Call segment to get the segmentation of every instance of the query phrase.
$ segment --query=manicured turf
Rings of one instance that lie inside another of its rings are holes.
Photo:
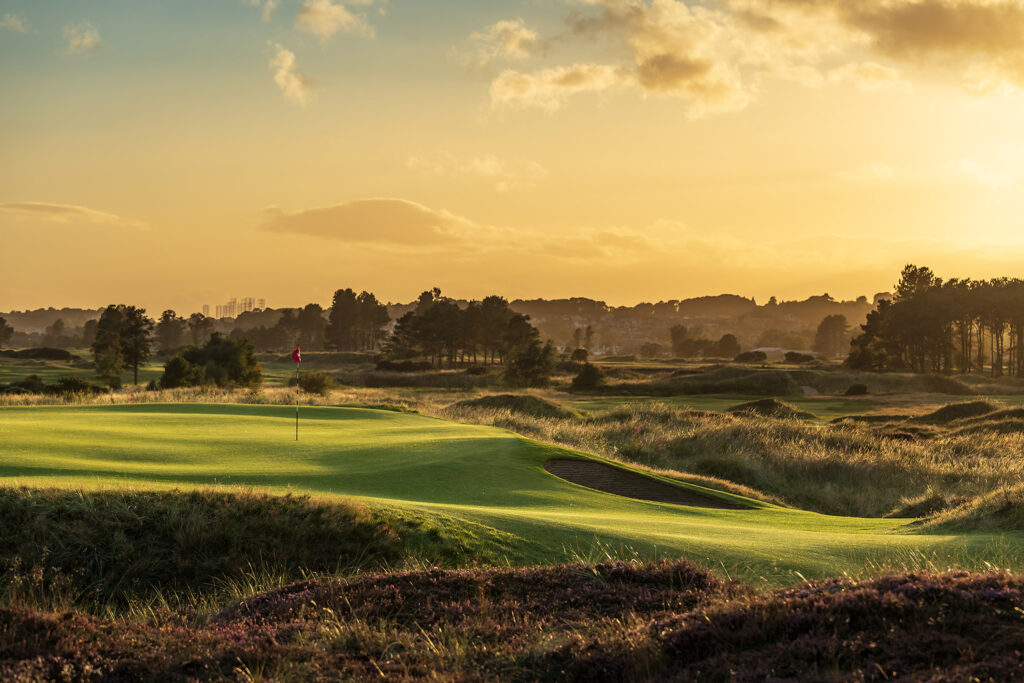
[[[598,546],[620,554],[632,547],[640,556],[683,555],[751,581],[785,583],[812,577],[864,572],[865,567],[922,565],[981,567],[986,559],[999,566],[1024,566],[1024,536],[909,534],[897,529],[907,521],[831,517],[747,501],[749,510],[712,510],[643,502],[593,491],[563,481],[543,470],[545,460],[575,454],[494,428],[459,424],[413,414],[354,408],[303,408],[300,441],[295,443],[293,407],[189,404],[144,405],[0,408],[0,483],[39,486],[232,486],[301,491],[324,496],[354,496],[375,504],[417,510],[463,525],[480,542],[515,564],[559,561]]]

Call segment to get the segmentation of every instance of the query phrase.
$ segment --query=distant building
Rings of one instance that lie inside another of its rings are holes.
[[[205,317],[209,317],[210,311],[210,305],[205,303],[202,307],[202,315]]]
[[[217,319],[228,318],[234,318],[243,313],[256,310],[262,310],[266,308],[266,300],[262,298],[247,297],[235,298],[233,297],[224,304],[215,306],[215,314]],[[204,315],[208,315],[209,309],[209,305],[204,305]]]

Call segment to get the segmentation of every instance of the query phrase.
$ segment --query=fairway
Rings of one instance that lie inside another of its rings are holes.
[[[806,578],[859,573],[871,567],[916,565],[924,558],[938,566],[980,566],[987,560],[1000,567],[1019,558],[1024,544],[1021,535],[968,534],[959,536],[906,533],[906,520],[846,518],[786,509],[718,493],[743,509],[709,509],[635,500],[574,485],[544,470],[551,458],[589,457],[490,427],[460,424],[410,413],[335,407],[303,408],[300,441],[295,443],[293,407],[208,404],[152,404],[142,405],[50,407],[9,407],[0,409],[0,480],[7,485],[79,487],[239,487],[359,498],[371,505],[412,510],[438,517],[449,528],[453,524],[511,564],[550,563],[585,555],[597,548],[642,556],[685,556],[741,579],[779,584]]]

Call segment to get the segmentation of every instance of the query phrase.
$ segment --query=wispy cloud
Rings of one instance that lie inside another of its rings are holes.
[[[331,38],[338,33],[361,34],[370,37],[374,37],[374,29],[369,24],[365,16],[351,11],[342,4],[326,0],[304,0],[296,20],[296,27],[326,40]],[[370,4],[365,1],[361,4]]]
[[[266,23],[270,21],[279,4],[279,0],[242,0],[243,4],[253,7],[262,7],[261,20]]]
[[[376,198],[349,202],[326,207],[288,213],[274,207],[265,210],[266,218],[262,226],[265,230],[308,235],[350,242],[386,244],[417,247],[449,243],[460,240],[462,235],[475,227],[472,222],[443,210],[435,210],[411,201],[391,198]]]
[[[25,33],[27,30],[27,22],[20,16],[8,13],[3,15],[2,19],[0,19],[0,28],[6,28],[21,33]]]
[[[95,52],[104,47],[104,42],[95,26],[89,22],[84,22],[79,24],[66,26],[63,31],[63,35],[67,44],[66,47],[68,54],[83,55]]]
[[[84,222],[129,228],[143,229],[147,227],[144,222],[97,210],[82,206],[40,202],[9,202],[0,204],[0,214],[6,214],[18,219],[60,223]]]
[[[287,99],[304,106],[312,99],[314,82],[298,70],[295,54],[278,43],[271,43],[274,53],[269,65],[274,74],[274,81]]]
[[[522,60],[528,58],[532,49],[537,45],[539,37],[536,31],[528,27],[522,18],[508,20],[500,20],[481,31],[472,33],[468,40],[468,49],[456,50],[456,54],[466,65],[481,68],[497,60]]]
[[[558,110],[571,96],[579,93],[604,91],[629,81],[619,68],[611,65],[583,63],[549,68],[527,73],[505,69],[490,85],[490,99],[493,106],[537,107],[550,111]]]

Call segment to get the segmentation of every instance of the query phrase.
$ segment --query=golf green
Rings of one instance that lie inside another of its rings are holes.
[[[343,407],[307,407],[301,411],[300,440],[295,442],[294,407],[210,404],[141,404],[137,405],[0,407],[0,483],[38,487],[238,487],[358,498],[370,505],[413,510],[453,523],[513,564],[554,562],[597,555],[686,556],[739,578],[776,585],[813,577],[876,572],[885,567],[903,568],[1024,564],[1024,536],[1017,534],[930,535],[905,532],[906,520],[843,518],[782,508],[721,493],[711,494],[740,504],[741,509],[715,509],[641,501],[574,485],[544,470],[544,463],[553,458],[590,457],[490,427],[460,424],[410,413]]]

